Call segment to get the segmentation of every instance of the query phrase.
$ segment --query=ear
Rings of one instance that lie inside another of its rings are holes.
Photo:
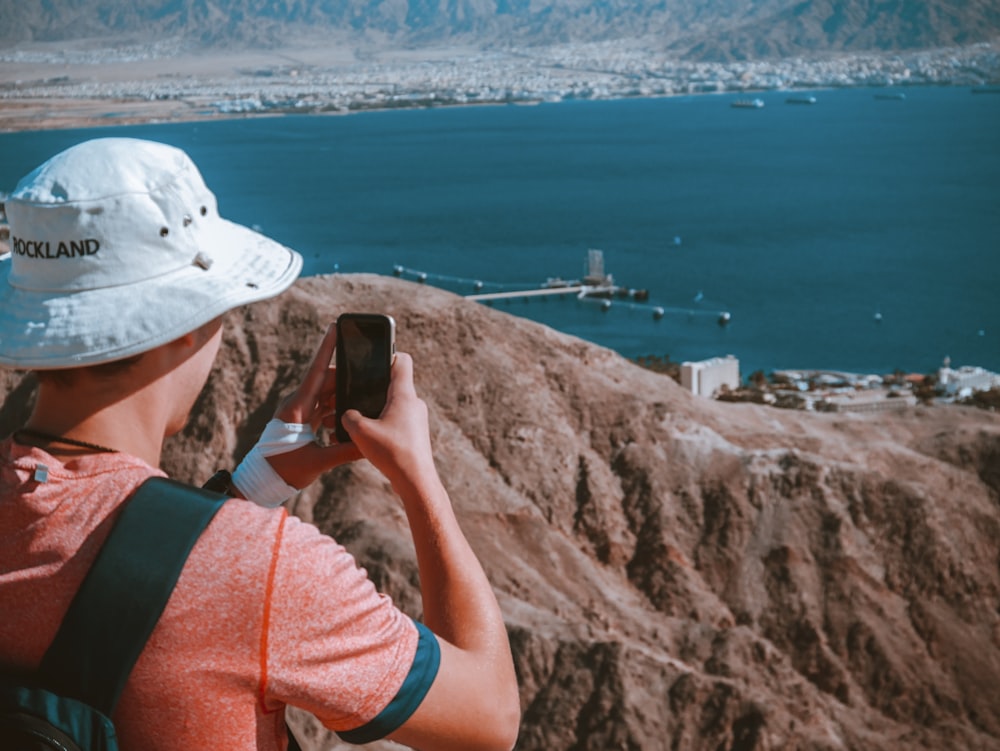
[[[194,332],[190,332],[179,337],[175,342],[179,345],[186,348],[191,348],[195,346],[200,342],[198,342],[197,331]]]

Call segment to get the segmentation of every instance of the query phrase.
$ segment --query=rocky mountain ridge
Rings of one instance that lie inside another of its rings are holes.
[[[837,0],[762,0],[750,3],[733,0],[659,0],[651,3],[634,0],[405,0],[271,0],[265,4],[239,0],[49,0],[44,3],[6,3],[0,6],[0,44],[7,46],[20,42],[75,40],[93,38],[131,43],[177,37],[196,45],[278,47],[302,38],[331,37],[351,43],[406,45],[469,44],[482,47],[515,44],[543,45],[627,38],[651,39],[685,59],[722,61],[832,52],[892,51],[968,45],[1000,36],[1000,7],[991,0]]]
[[[568,749],[824,749],[1000,749],[1000,416],[979,410],[922,406],[896,416],[822,415],[708,401],[683,392],[670,378],[639,368],[613,352],[436,289],[376,275],[335,275],[301,280],[281,298],[231,313],[221,357],[184,433],[169,441],[163,466],[178,478],[200,481],[245,453],[280,398],[296,382],[327,322],[346,309],[387,311],[397,319],[399,348],[415,356],[417,389],[429,404],[439,469],[501,601],[515,653],[524,712],[520,751]],[[398,604],[419,618],[415,563],[401,508],[385,482],[366,462],[335,470],[294,499],[291,510],[343,542]],[[33,389],[31,376],[0,371],[0,435],[23,421]],[[307,749],[342,748],[306,716],[294,718]]]

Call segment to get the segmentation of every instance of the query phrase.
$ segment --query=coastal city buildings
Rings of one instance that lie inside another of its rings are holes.
[[[278,112],[347,112],[365,109],[496,103],[534,103],[561,100],[871,86],[957,85],[989,88],[1000,85],[1000,43],[899,54],[858,54],[720,63],[680,61],[665,52],[628,40],[484,50],[464,49],[362,55],[347,49],[324,56],[309,50],[275,53],[267,65],[242,68],[220,65],[195,72],[191,65],[171,67],[186,51],[178,40],[164,40],[152,46],[72,49],[30,46],[0,50],[0,70],[48,70],[42,77],[23,80],[0,76],[0,102],[23,100],[99,99],[120,102],[178,102],[193,116]],[[154,64],[161,70],[160,74],[130,81],[129,68]]]
[[[935,374],[906,374],[898,372],[890,375],[864,374],[818,370],[776,370],[767,378],[761,371],[751,375],[748,384],[721,390],[715,396],[726,401],[747,401],[772,405],[777,407],[810,411],[846,413],[879,413],[905,410],[920,403],[955,404],[967,403],[975,393],[1000,390],[1000,375],[979,367],[967,366],[952,370],[948,359]]]
[[[892,411],[899,411],[916,405],[919,400],[911,393],[901,393],[890,391],[879,391],[831,395],[823,398],[820,406],[825,411],[844,413],[876,413]]]
[[[849,413],[875,413],[902,410],[917,404],[918,400],[914,392],[914,384],[923,382],[924,376],[908,377],[904,375],[883,376],[879,375],[817,370],[795,371],[785,370],[774,372],[769,390],[777,405],[815,411]]]
[[[938,382],[940,390],[947,396],[961,399],[968,398],[974,391],[985,391],[1000,387],[1000,375],[975,366],[963,366],[954,370],[950,366],[950,358],[946,358],[938,373]]]

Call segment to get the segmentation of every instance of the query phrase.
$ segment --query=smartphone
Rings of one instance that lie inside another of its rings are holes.
[[[339,316],[336,323],[337,333],[335,356],[336,378],[336,400],[335,433],[338,442],[350,442],[350,438],[342,424],[342,414],[351,409],[356,409],[367,417],[378,418],[384,408],[390,379],[390,372],[395,351],[395,322],[391,316],[381,314],[359,313],[346,313]]]

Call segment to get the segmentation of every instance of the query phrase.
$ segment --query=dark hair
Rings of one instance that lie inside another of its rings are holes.
[[[124,373],[139,361],[146,353],[141,353],[136,355],[106,363],[76,368],[53,370],[38,370],[34,372],[40,384],[46,382],[65,387],[72,385],[78,373],[86,372],[99,379],[112,378]]]

